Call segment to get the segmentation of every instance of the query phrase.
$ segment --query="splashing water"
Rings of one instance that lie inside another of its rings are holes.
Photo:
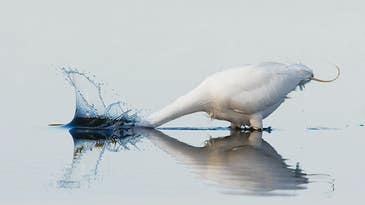
[[[103,83],[97,82],[86,74],[75,69],[70,69],[62,68],[61,70],[70,84],[75,89],[76,103],[76,108],[74,118],[67,126],[72,127],[102,128],[118,127],[123,128],[128,128],[133,127],[136,122],[140,120],[138,111],[129,107],[126,103],[120,101],[109,103],[109,104],[105,102],[102,89]]]

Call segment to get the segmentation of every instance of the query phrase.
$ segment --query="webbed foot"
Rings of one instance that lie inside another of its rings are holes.
[[[248,130],[252,132],[253,131],[262,132],[266,132],[271,133],[272,129],[270,126],[266,128],[259,128],[253,127],[249,127]]]
[[[252,131],[262,132],[266,132],[271,133],[272,129],[270,126],[265,128],[258,128],[251,126],[250,126],[245,125],[240,127],[236,126],[231,126],[227,127],[232,131],[230,132],[235,132],[239,131],[239,132],[243,131],[254,132]]]

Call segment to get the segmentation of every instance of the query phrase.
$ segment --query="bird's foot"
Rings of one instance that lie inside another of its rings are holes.
[[[266,132],[271,133],[272,129],[270,126],[266,128],[260,128],[254,127],[250,126],[252,127],[248,127],[248,130],[252,132],[254,131],[261,132]]]
[[[251,126],[248,126],[247,125],[240,127],[235,126],[231,126],[227,127],[229,128],[233,131],[244,131],[251,132],[255,131],[260,132],[266,132],[271,133],[272,129],[270,126],[265,128],[259,128]]]

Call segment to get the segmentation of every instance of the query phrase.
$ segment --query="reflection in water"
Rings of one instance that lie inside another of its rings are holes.
[[[209,139],[206,143],[204,147],[195,147],[179,141],[157,130],[144,130],[143,135],[148,137],[154,144],[174,157],[181,163],[185,164],[201,177],[220,186],[234,190],[226,193],[237,194],[274,194],[268,192],[276,190],[294,190],[305,189],[304,185],[308,183],[308,180],[297,165],[296,169],[289,168],[280,155],[276,152],[272,146],[262,139],[262,132],[234,132],[229,136]]]
[[[98,169],[103,157],[104,151],[114,152],[118,152],[122,150],[128,150],[132,147],[137,148],[136,145],[141,138],[138,134],[133,133],[133,129],[85,129],[74,128],[69,129],[74,141],[74,150],[72,162],[70,166],[66,168],[62,179],[58,181],[58,188],[79,188],[83,186],[90,186],[95,181],[100,181],[102,176],[99,172]]]
[[[261,138],[262,132],[234,132],[229,136],[211,139],[207,141],[204,147],[195,147],[177,140],[157,130],[137,128],[131,129],[108,130],[88,129],[74,129],[69,130],[74,140],[74,153],[71,165],[67,167],[63,177],[58,183],[59,188],[78,188],[84,186],[90,186],[93,182],[102,180],[102,174],[99,173],[98,168],[103,159],[103,155],[105,151],[117,152],[121,150],[127,150],[133,147],[137,148],[136,143],[144,136],[159,148],[172,156],[180,163],[184,164],[200,177],[209,182],[231,191],[225,193],[271,195],[275,191],[296,190],[305,189],[305,185],[309,181],[305,174],[297,166],[294,170],[285,163],[283,158],[275,151],[273,147]]]

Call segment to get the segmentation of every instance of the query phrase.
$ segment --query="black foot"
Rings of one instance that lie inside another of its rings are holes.
[[[271,133],[272,129],[270,126],[266,128],[256,128],[247,126],[239,127],[233,127],[233,129],[230,125],[228,128],[232,130],[243,131],[247,131],[251,132],[255,131],[260,132],[266,132]]]
[[[263,131],[265,131],[269,133],[271,133],[272,129],[270,126],[266,128],[263,128]]]

